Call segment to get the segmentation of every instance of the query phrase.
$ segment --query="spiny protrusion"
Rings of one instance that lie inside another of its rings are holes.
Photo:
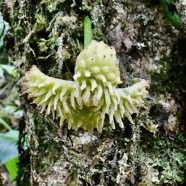
[[[110,126],[114,129],[115,127],[115,120],[121,128],[125,128],[122,120],[125,116],[132,123],[134,123],[131,116],[134,113],[138,113],[138,107],[145,107],[143,99],[147,97],[148,91],[145,89],[149,87],[149,82],[141,79],[133,79],[132,86],[125,88],[115,88],[121,83],[120,74],[118,66],[118,62],[115,49],[108,46],[102,42],[91,41],[93,42],[85,48],[79,55],[77,58],[75,70],[74,81],[67,81],[54,78],[44,75],[35,65],[26,73],[25,77],[27,82],[23,85],[28,89],[23,93],[27,93],[29,98],[33,99],[32,103],[37,105],[40,109],[41,113],[45,111],[45,116],[52,115],[53,119],[59,119],[60,125],[61,127],[66,119],[69,129],[73,128],[74,130],[78,130],[78,128],[82,128],[92,133],[95,127],[101,133],[104,123],[105,115],[108,114]]]

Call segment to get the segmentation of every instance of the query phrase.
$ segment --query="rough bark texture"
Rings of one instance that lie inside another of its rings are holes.
[[[130,124],[126,119],[125,124],[125,129],[121,130],[118,126],[112,131],[106,120],[102,134],[98,134],[96,131],[92,134],[82,130],[75,131],[67,129],[65,124],[63,128],[59,128],[59,121],[54,121],[49,117],[45,118],[26,96],[20,96],[25,112],[24,121],[20,122],[21,141],[26,138],[29,143],[29,150],[23,151],[20,144],[21,162],[21,167],[18,179],[18,185],[68,185],[72,186],[95,185],[103,186],[126,185],[150,186],[155,185],[184,185],[186,181],[184,177],[186,164],[185,159],[185,100],[185,76],[184,71],[186,67],[186,39],[184,30],[178,31],[170,24],[165,15],[160,1],[140,0],[95,0],[52,0],[32,1],[22,0],[15,0],[10,16],[11,32],[7,38],[7,43],[6,47],[13,59],[15,64],[23,75],[34,64],[40,68],[45,74],[59,78],[72,79],[76,58],[83,47],[83,18],[88,14],[93,22],[93,39],[102,40],[110,45],[115,47],[120,61],[120,70],[123,83],[121,87],[127,86],[134,77],[144,78],[151,81],[150,95],[146,101],[149,111],[142,111],[138,117],[134,116],[135,125]],[[186,19],[186,4],[181,0],[177,4],[177,9],[182,15],[182,20]],[[20,95],[22,92],[22,79],[19,83]]]

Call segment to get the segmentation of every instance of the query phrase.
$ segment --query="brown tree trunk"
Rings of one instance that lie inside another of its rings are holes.
[[[34,106],[25,94],[21,96],[23,84],[22,78],[18,84],[22,105],[25,111],[24,120],[20,122],[20,132],[21,136],[20,143],[20,172],[18,178],[18,185],[60,185],[79,186],[98,185],[102,186],[125,185],[137,185],[141,186],[160,185],[179,185],[184,184],[185,164],[184,150],[185,134],[185,77],[186,41],[184,30],[176,30],[167,19],[160,1],[136,0],[132,1],[124,0],[98,0],[94,1],[88,0],[61,0],[52,1],[44,0],[40,1],[14,0],[10,15],[11,32],[7,37],[6,47],[14,61],[15,65],[23,76],[32,65],[36,65],[46,74],[57,78],[72,79],[76,57],[83,48],[83,18],[88,15],[93,23],[93,39],[104,42],[115,47],[119,61],[122,82],[121,87],[128,86],[134,77],[151,80],[151,85],[149,97],[146,101],[148,112],[142,110],[140,116],[133,116],[135,122],[134,126],[124,119],[125,128],[121,129],[117,125],[115,130],[111,129],[106,120],[101,135],[96,131],[92,134],[82,130],[68,130],[66,125],[60,129],[58,120],[53,121],[51,116],[46,117]],[[178,12],[182,14],[182,21],[186,15],[186,6],[181,0],[177,5]],[[21,149],[21,144],[24,140],[28,141],[29,146],[27,150]]]

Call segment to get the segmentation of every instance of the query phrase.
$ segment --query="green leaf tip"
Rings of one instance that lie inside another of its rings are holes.
[[[174,3],[174,0],[161,0],[162,4],[163,7],[166,15],[170,22],[176,29],[180,29],[181,27],[181,18],[179,13],[178,12]]]
[[[11,181],[16,182],[16,178],[18,174],[18,166],[19,160],[17,155],[16,157],[11,159],[12,160],[7,161],[5,165],[6,165],[7,170],[8,170],[10,175]]]
[[[92,40],[92,26],[90,18],[88,16],[84,18],[84,47],[88,46],[91,42]]]
[[[135,79],[130,87],[124,88],[116,88],[121,82],[118,64],[118,60],[116,56],[116,52],[114,48],[110,47],[103,42],[92,41],[78,56],[76,62],[75,73],[73,77],[74,81],[63,80],[50,77],[44,74],[34,65],[25,75],[27,81],[25,84],[29,98],[33,99],[33,103],[37,105],[46,116],[52,114],[54,119],[60,118],[60,125],[63,125],[65,119],[68,124],[68,129],[72,128],[78,131],[78,128],[82,128],[92,133],[95,127],[101,133],[104,123],[105,115],[109,115],[109,122],[112,128],[115,129],[115,120],[122,129],[124,127],[122,119],[126,116],[130,122],[133,123],[131,115],[134,113],[138,113],[138,108],[144,107],[144,103],[143,99],[147,97],[148,91],[145,89],[149,87],[149,81],[141,79]]]

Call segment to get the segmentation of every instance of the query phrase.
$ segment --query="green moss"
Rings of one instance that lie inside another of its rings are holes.
[[[160,70],[160,73],[152,73],[151,75],[152,81],[151,86],[151,90],[154,91],[161,93],[173,93],[182,87],[183,77],[183,73],[182,68],[178,63],[178,61],[173,60],[175,59],[168,58],[161,61],[163,66]]]
[[[55,163],[58,159],[60,156],[61,150],[61,146],[59,142],[60,141],[59,137],[56,136],[57,132],[57,129],[50,124],[48,120],[48,122],[45,122],[46,128],[45,126],[45,130],[43,130],[43,124],[42,126],[43,120],[41,117],[37,117],[35,120],[34,125],[35,123],[34,130],[33,138],[32,140],[31,147],[35,147],[35,149],[32,148],[32,150],[34,150],[36,152],[42,151],[42,154],[38,153],[37,153],[33,155],[32,156],[34,164],[33,165],[38,174],[39,173],[46,170],[50,171],[51,165]]]
[[[47,0],[42,0],[40,4],[42,5],[43,4],[48,8],[46,9],[50,12],[53,12],[57,10],[58,9],[58,5],[59,5],[64,2],[66,1],[64,0],[60,1],[62,0],[49,0],[51,1]]]
[[[78,181],[79,177],[77,176],[79,176],[79,172],[77,168],[77,166],[76,168],[73,164],[70,169],[71,170],[67,178],[67,184],[71,186],[77,186],[78,185]]]
[[[159,172],[157,176],[157,180],[159,180],[156,185],[161,185],[165,183],[168,185],[175,185],[179,184],[184,183],[184,177],[186,169],[185,167],[186,163],[186,152],[185,139],[182,134],[177,134],[179,135],[175,136],[174,141],[166,138],[168,137],[164,135],[160,137],[158,137],[152,140],[149,144],[149,147],[147,141],[150,139],[144,139],[142,140],[147,142],[144,145],[142,141],[140,145],[142,149],[142,152],[146,152],[145,153],[148,158],[147,159],[148,164],[151,168],[149,170],[148,174],[152,174],[154,172],[150,172],[150,171]],[[180,135],[182,136],[180,140]]]
[[[161,68],[159,73],[151,73],[152,82],[151,85],[151,90],[161,93],[178,93],[181,89],[185,89],[185,84],[184,82],[186,81],[185,74],[185,67],[184,62],[186,55],[185,51],[186,45],[185,43],[186,39],[184,38],[180,38],[182,39],[178,39],[173,45],[172,50],[169,57],[162,59],[161,58],[161,62],[162,68]]]

